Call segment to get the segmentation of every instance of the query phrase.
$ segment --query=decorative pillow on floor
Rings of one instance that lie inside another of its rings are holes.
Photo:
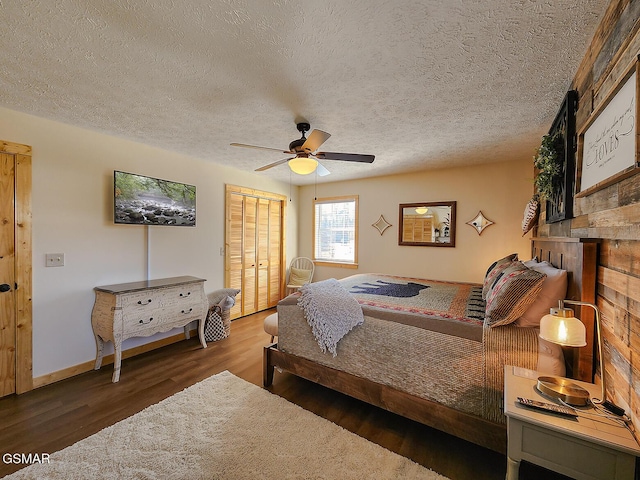
[[[503,270],[490,289],[487,298],[485,321],[492,327],[510,324],[520,317],[536,299],[541,290],[546,274],[530,269],[520,262],[514,262],[509,267]]]

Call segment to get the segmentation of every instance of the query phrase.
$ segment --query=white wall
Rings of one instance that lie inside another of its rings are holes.
[[[224,208],[226,183],[293,196],[287,204],[287,260],[297,255],[297,190],[284,183],[272,181],[258,175],[216,165],[207,159],[199,159],[0,108],[0,128],[3,140],[33,146],[33,375],[38,377],[95,359],[96,350],[90,319],[94,299],[93,286],[144,280],[147,275],[147,252],[150,259],[150,279],[187,275],[206,278],[205,289],[208,293],[224,285],[224,257],[219,254],[224,244]],[[113,173],[115,169],[196,185],[197,191],[197,227],[150,227],[113,224]],[[123,350],[180,332],[175,330],[144,339],[135,338],[124,341]],[[45,253],[65,253],[65,267],[45,267]],[[106,353],[113,351],[109,342]],[[147,231],[150,249],[147,251]]]
[[[472,282],[481,282],[488,266],[502,256],[515,252],[525,259],[530,258],[530,235],[522,236],[521,225],[524,209],[533,192],[533,170],[532,157],[508,162],[420,172],[352,181],[301,187],[300,191],[299,246],[300,255],[312,257],[312,206],[315,193],[318,198],[359,194],[359,268],[355,270],[344,268],[318,266],[313,279],[339,278],[356,273],[387,273],[431,279]],[[456,244],[453,248],[444,247],[398,246],[399,203],[457,201]],[[479,210],[496,224],[487,227],[480,237],[474,228],[465,224],[476,216]],[[372,225],[382,215],[392,226],[381,235]]]

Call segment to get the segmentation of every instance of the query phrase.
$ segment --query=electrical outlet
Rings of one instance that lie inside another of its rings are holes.
[[[51,254],[46,254],[46,266],[49,267],[57,267],[64,266],[64,253],[53,253]]]

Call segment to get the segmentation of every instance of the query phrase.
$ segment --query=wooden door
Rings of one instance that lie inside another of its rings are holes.
[[[269,225],[270,217],[269,213],[270,207],[270,200],[263,198],[258,199],[257,222],[257,276],[256,293],[257,311],[265,310],[270,307],[269,296],[269,252],[270,232]]]
[[[33,388],[32,367],[32,331],[31,286],[32,255],[31,240],[31,147],[0,140],[0,396],[16,393],[23,393]]]
[[[14,269],[15,261],[15,212],[13,205],[15,190],[15,181],[14,156],[9,154],[0,154],[0,203],[2,210],[2,222],[0,222],[0,380],[0,396],[4,396],[15,392],[16,340],[16,326],[15,321],[16,317],[14,288],[15,282],[15,273]]]
[[[225,238],[226,243],[225,276],[225,287],[236,288],[242,290],[236,298],[236,304],[230,312],[233,319],[275,306],[280,299],[284,288],[284,217],[285,211],[284,206],[285,196],[227,185],[226,227]]]
[[[402,240],[406,242],[415,242],[414,235],[415,219],[411,216],[406,216],[403,220],[402,224],[403,226]]]
[[[403,219],[403,233],[402,240],[408,242],[433,242],[432,232],[433,230],[433,222],[432,217],[410,216],[405,216]]]
[[[257,230],[257,198],[248,196],[244,196],[244,215],[243,224],[244,228],[243,239],[243,264],[242,268],[243,276],[242,288],[244,292],[242,306],[242,314],[247,315],[257,311],[257,284],[257,244],[256,240]]]
[[[242,269],[244,244],[243,240],[244,208],[244,196],[237,194],[229,194],[227,197],[227,217],[226,234],[227,238],[225,250],[226,250],[226,278],[225,282],[227,288],[239,289],[240,293],[235,297],[236,301],[234,306],[231,310],[231,316],[234,318],[241,316],[242,312],[243,299],[244,291],[242,283],[243,267]]]
[[[284,276],[281,270],[281,266],[283,263],[283,252],[282,237],[283,227],[282,223],[283,211],[283,200],[270,200],[269,205],[269,236],[268,259],[269,257],[268,269],[269,273],[268,278],[268,303],[269,307],[275,306],[281,298],[281,286],[284,281]]]

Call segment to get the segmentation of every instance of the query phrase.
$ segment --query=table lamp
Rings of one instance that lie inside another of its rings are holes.
[[[583,306],[588,306],[594,309],[595,313],[598,348],[598,355],[602,374],[601,379],[602,394],[600,399],[591,398],[587,390],[565,379],[547,376],[538,378],[537,387],[540,392],[552,398],[558,398],[564,402],[576,406],[584,406],[590,402],[601,404],[606,402],[606,386],[602,345],[600,314],[596,305],[590,303],[572,300],[559,300],[559,308],[551,308],[550,313],[541,319],[539,336],[543,339],[562,346],[581,347],[586,345],[586,329],[583,323],[574,316],[574,311],[569,308],[565,308],[564,304]]]

